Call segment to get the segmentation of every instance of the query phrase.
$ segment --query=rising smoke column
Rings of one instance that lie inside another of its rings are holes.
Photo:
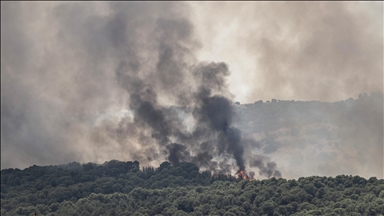
[[[175,165],[183,161],[189,161],[207,169],[229,172],[232,166],[231,158],[236,161],[237,169],[245,170],[248,160],[245,156],[245,149],[250,147],[241,136],[241,132],[232,125],[233,113],[233,96],[228,90],[227,78],[230,74],[227,63],[196,62],[195,51],[202,46],[195,37],[194,28],[189,19],[189,10],[186,4],[177,2],[106,2],[92,3],[76,2],[74,3],[1,3],[6,9],[2,15],[6,21],[2,27],[5,33],[2,37],[4,57],[2,55],[2,78],[8,79],[2,86],[2,143],[2,156],[11,155],[18,151],[18,157],[25,158],[32,152],[26,164],[42,164],[63,163],[70,161],[98,161],[112,159],[138,160],[144,164],[154,161],[168,160]],[[133,115],[94,122],[95,116],[106,111],[114,111],[123,108],[127,110]],[[184,114],[193,118],[193,125],[190,129],[186,123],[182,123],[175,113],[169,112],[169,105],[186,108]],[[19,21],[31,19],[31,27]],[[45,29],[41,35],[33,27]]]
[[[245,170],[243,155],[244,150],[240,143],[241,139],[241,135],[239,130],[230,126],[232,122],[232,117],[233,113],[231,101],[226,98],[222,96],[212,96],[204,94],[198,94],[202,96],[201,100],[202,104],[201,108],[196,110],[200,116],[200,122],[207,122],[210,127],[210,129],[219,133],[218,140],[218,146],[219,154],[225,152],[233,154],[240,171],[241,170]]]
[[[177,165],[181,161],[193,161],[198,164],[203,164],[209,167],[218,166],[218,163],[211,161],[213,157],[211,154],[216,154],[221,156],[225,153],[232,155],[235,160],[239,170],[245,170],[245,162],[243,157],[244,149],[242,145],[240,130],[231,126],[234,113],[233,110],[233,102],[223,95],[230,95],[227,89],[226,78],[229,74],[228,66],[224,63],[200,63],[193,67],[192,72],[185,68],[184,72],[191,73],[193,79],[192,83],[199,84],[192,90],[190,87],[190,92],[183,97],[183,103],[188,102],[193,110],[193,115],[197,122],[197,126],[193,132],[189,133],[180,129],[180,125],[175,125],[164,112],[160,104],[158,104],[156,91],[151,85],[145,84],[145,79],[132,78],[128,74],[125,81],[122,85],[130,94],[130,109],[132,109],[134,114],[134,123],[140,127],[147,127],[150,129],[152,138],[154,138],[161,149],[168,151],[169,156],[167,158],[173,165]],[[159,69],[159,65],[173,65],[176,67],[182,63],[177,64],[173,62],[172,54],[174,51],[168,47],[166,51],[160,49],[157,69]],[[210,151],[201,151],[197,145],[196,140],[216,146],[210,147]],[[187,150],[193,150],[198,149],[197,155],[193,158]],[[120,79],[123,69],[120,65],[116,71]],[[158,80],[162,80],[164,71],[158,70]],[[179,92],[174,92],[174,98],[180,98]],[[175,140],[180,143],[171,143],[171,137]],[[212,142],[207,142],[207,138],[213,138]],[[178,75],[179,70],[176,70],[174,76]],[[168,52],[166,59],[163,52]],[[163,80],[169,84],[170,80]],[[188,92],[185,88],[181,92]],[[169,96],[173,92],[167,92]],[[210,137],[214,133],[215,137]],[[183,81],[179,78],[178,82]],[[158,48],[162,48],[161,44]],[[214,96],[211,92],[215,92]]]

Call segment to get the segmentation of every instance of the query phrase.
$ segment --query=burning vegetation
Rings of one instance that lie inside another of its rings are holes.
[[[249,175],[248,176],[244,170],[239,170],[236,174],[236,176],[240,179],[245,179],[243,180],[247,179],[251,181],[255,180],[254,175],[253,171],[252,173],[251,171]]]

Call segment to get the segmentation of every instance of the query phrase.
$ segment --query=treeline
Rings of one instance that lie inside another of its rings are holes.
[[[272,100],[272,102],[264,103],[261,100],[253,104],[246,104],[235,106],[236,117],[234,118],[234,122],[242,132],[248,134],[259,133],[269,131],[274,131],[284,127],[303,126],[311,124],[324,122],[339,125],[343,128],[360,125],[363,123],[369,125],[373,124],[377,127],[380,122],[382,126],[383,110],[383,94],[379,92],[373,92],[369,95],[365,94],[360,94],[356,100],[350,98],[344,101],[333,102],[307,101],[288,101]]]
[[[213,175],[208,171],[200,172],[197,166],[191,163],[181,163],[177,166],[171,166],[168,162],[164,162],[156,169],[150,167],[141,169],[138,162],[122,162],[114,160],[101,165],[89,163],[81,165],[75,162],[66,165],[56,166],[33,166],[23,170],[15,169],[6,169],[1,171],[1,215],[32,215],[36,211],[38,215],[114,215],[118,216],[125,215],[379,215],[384,214],[384,180],[373,177],[368,180],[358,176],[312,177],[300,178],[296,180],[277,179],[257,180],[252,181],[239,179],[233,176],[222,174]]]

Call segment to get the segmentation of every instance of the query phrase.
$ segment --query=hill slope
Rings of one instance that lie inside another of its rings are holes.
[[[222,174],[214,175],[207,171],[202,172],[192,163],[181,163],[177,166],[172,166],[167,162],[162,163],[157,169],[151,168],[140,169],[138,161],[132,162],[109,161],[101,165],[88,163],[82,165],[75,162],[66,165],[56,166],[33,166],[23,170],[13,169],[1,170],[1,215],[32,215],[36,211],[38,215],[174,215],[377,215],[384,214],[384,179],[379,180],[373,177],[367,180],[358,176],[351,176],[321,177],[315,176],[290,180],[273,178],[265,180],[243,180]]]
[[[283,174],[283,178],[297,178],[301,176],[319,175],[332,176],[343,174],[364,176],[368,178],[372,176],[383,177],[383,95],[379,93],[373,93],[369,95],[361,94],[357,100],[351,99],[331,103],[315,101],[285,101],[271,100],[274,102],[257,102],[253,104],[235,105],[236,118],[234,126],[238,128],[247,136],[251,136],[260,144],[253,149],[268,156],[277,163],[278,168]]]

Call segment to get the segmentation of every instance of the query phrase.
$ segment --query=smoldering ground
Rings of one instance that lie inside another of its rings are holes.
[[[181,161],[191,161],[206,169],[229,172],[233,169],[249,168],[257,160],[255,171],[265,176],[280,175],[271,158],[250,151],[259,146],[251,137],[246,137],[233,123],[233,104],[235,96],[229,92],[232,76],[241,73],[231,69],[232,65],[222,62],[201,61],[196,53],[204,49],[207,40],[197,38],[195,22],[191,19],[196,11],[191,10],[190,4],[179,2],[136,2],[58,3],[2,2],[2,62],[1,66],[2,82],[1,92],[2,168],[64,163],[71,161],[100,162],[113,159],[126,160],[138,160],[144,165],[157,165],[166,159],[175,164]],[[99,113],[120,113],[109,118]],[[168,111],[170,105],[185,108]],[[280,86],[265,92],[280,92]],[[266,65],[262,71],[272,72]],[[313,90],[313,96],[319,92]]]

